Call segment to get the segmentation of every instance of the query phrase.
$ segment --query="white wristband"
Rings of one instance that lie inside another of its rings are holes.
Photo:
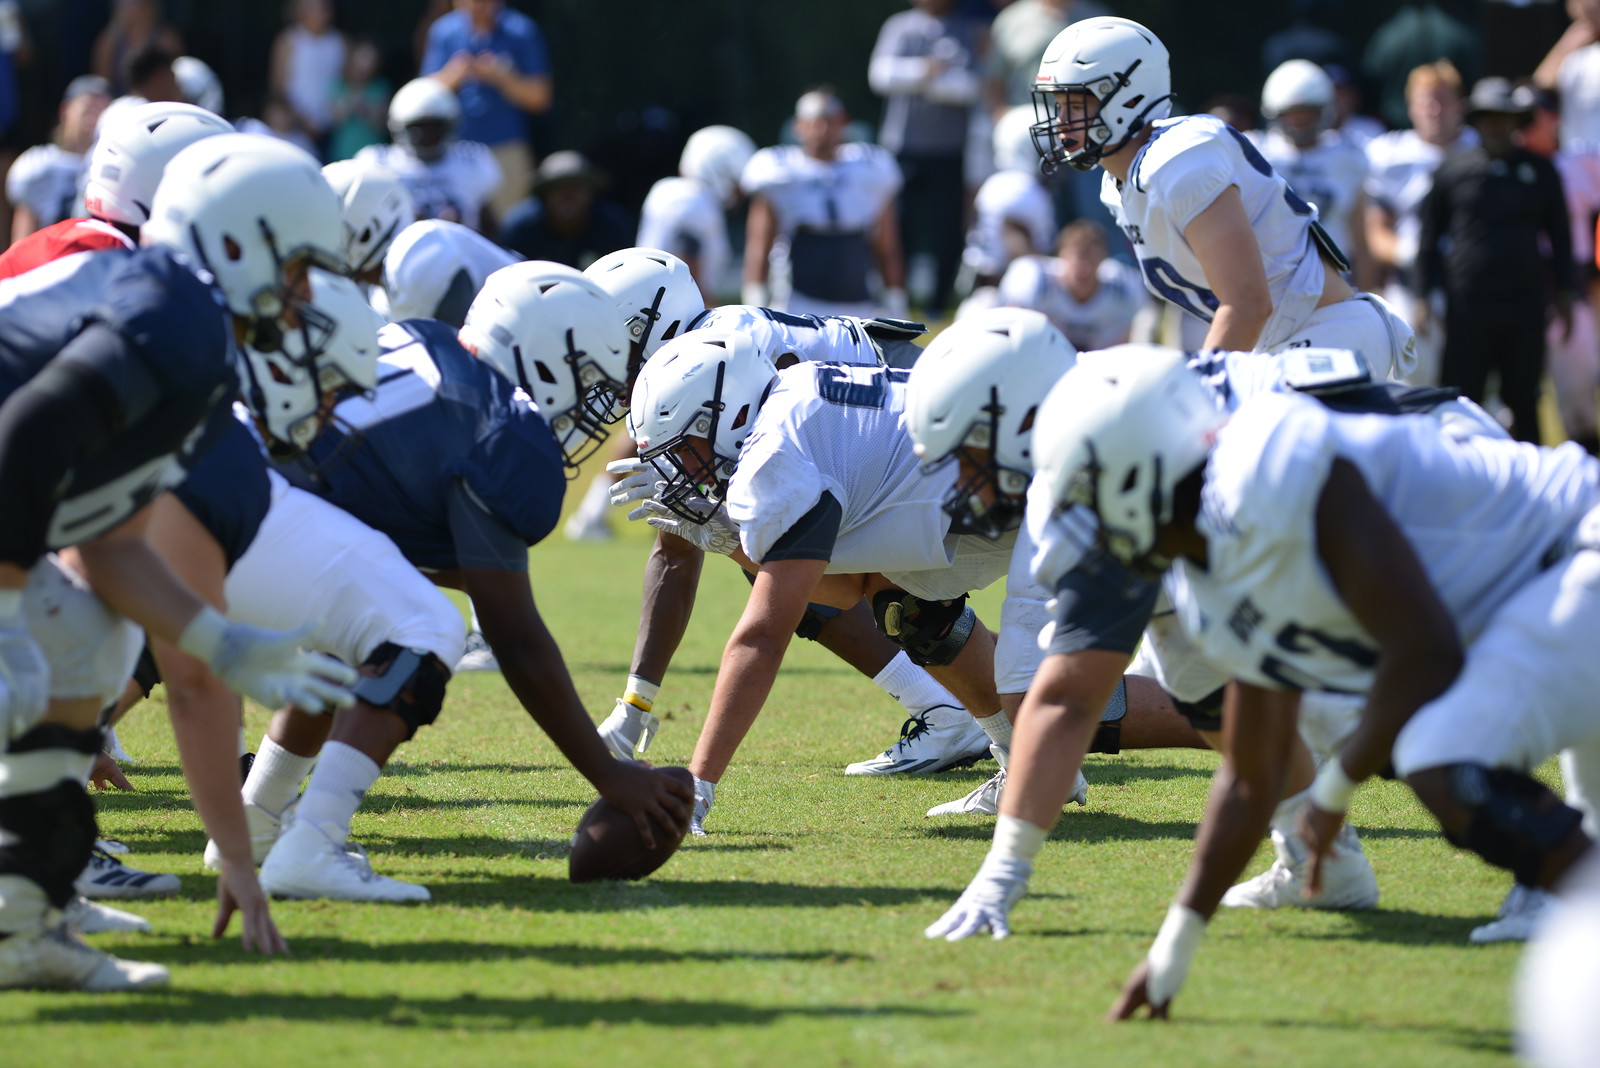
[[[1150,1005],[1155,1008],[1167,1004],[1183,985],[1192,958],[1206,929],[1206,922],[1196,911],[1173,902],[1147,956],[1148,967],[1146,989]]]
[[[178,640],[178,647],[184,652],[212,666],[230,624],[227,618],[210,606],[204,606],[188,623]]]
[[[1343,813],[1347,811],[1350,798],[1360,784],[1348,776],[1343,768],[1341,760],[1335,757],[1320,770],[1308,792],[1308,799],[1319,808],[1330,813]]]
[[[1049,831],[1023,819],[1001,814],[998,818],[992,846],[988,856],[998,859],[1019,859],[1031,862],[1037,855],[1048,835]]]

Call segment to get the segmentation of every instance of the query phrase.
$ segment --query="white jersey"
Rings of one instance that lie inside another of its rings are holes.
[[[861,320],[854,317],[803,315],[747,305],[723,305],[705,311],[691,320],[687,330],[715,329],[741,331],[756,341],[757,348],[775,362],[791,355],[802,362],[828,362],[877,367],[882,361],[878,348],[866,332]]]
[[[1413,130],[1392,131],[1373,139],[1367,146],[1369,173],[1365,188],[1370,202],[1382,208],[1394,217],[1397,243],[1396,258],[1400,269],[1408,271],[1415,260],[1420,232],[1420,209],[1422,201],[1432,186],[1433,173],[1445,156],[1477,143],[1476,133],[1468,128],[1450,147],[1439,147],[1426,142]]]
[[[16,158],[6,175],[6,194],[11,203],[25,205],[37,218],[40,228],[51,225],[64,219],[85,214],[81,209],[81,187],[86,165],[85,157],[50,143],[29,148]]]
[[[1574,51],[1565,58],[1558,71],[1556,80],[1562,104],[1560,120],[1560,140],[1564,150],[1591,154],[1600,153],[1600,43],[1591,43]]]
[[[1050,251],[1057,231],[1055,210],[1048,191],[1034,174],[1009,170],[994,173],[980,185],[974,201],[974,223],[967,236],[963,260],[978,274],[988,276],[1001,274],[1015,254],[1014,241],[1007,238],[1008,227],[1019,229],[1026,235],[1029,253],[1041,254]]]
[[[688,177],[669,177],[656,181],[642,204],[637,239],[638,246],[664,250],[686,260],[697,261],[697,280],[707,291],[720,292],[730,281],[728,274],[732,255],[728,237],[726,216],[714,193],[702,182]]]
[[[398,234],[384,255],[382,285],[374,294],[373,306],[391,322],[414,318],[437,318],[459,326],[471,301],[490,274],[521,259],[464,225],[432,218],[411,224]]]
[[[479,228],[482,208],[500,185],[504,174],[489,147],[478,142],[458,141],[450,144],[440,159],[425,162],[399,145],[373,145],[362,148],[354,158],[386,167],[398,176],[411,194],[418,219],[439,219],[459,223],[475,230]]]
[[[1125,264],[1109,258],[1102,261],[1097,271],[1098,288],[1086,301],[1078,301],[1062,282],[1054,257],[1028,256],[1015,259],[1007,269],[998,286],[1001,305],[1039,310],[1080,351],[1103,349],[1126,341],[1135,317],[1145,303],[1144,290],[1137,272]]]
[[[1207,323],[1220,303],[1182,231],[1229,186],[1237,186],[1261,252],[1274,308],[1257,341],[1257,349],[1268,352],[1290,339],[1297,328],[1315,311],[1325,285],[1324,269],[1310,233],[1318,212],[1297,195],[1245,137],[1222,120],[1205,114],[1155,122],[1150,138],[1135,157],[1125,184],[1107,173],[1102,183],[1102,199],[1132,244],[1150,291]]]
[[[1301,199],[1317,208],[1319,220],[1335,243],[1348,255],[1352,246],[1351,225],[1363,225],[1362,220],[1352,216],[1368,174],[1368,161],[1364,151],[1337,130],[1326,130],[1312,146],[1302,150],[1280,131],[1274,129],[1262,134],[1248,134],[1263,156],[1284,179]]]
[[[1428,416],[1340,415],[1308,397],[1267,393],[1242,404],[1221,431],[1206,467],[1198,527],[1207,540],[1208,562],[1204,569],[1179,559],[1164,584],[1186,631],[1207,658],[1235,677],[1270,688],[1364,692],[1370,685],[1379,649],[1341,600],[1321,565],[1316,546],[1316,509],[1334,460],[1351,462],[1408,539],[1465,643],[1471,644],[1497,610],[1567,548],[1580,520],[1600,499],[1600,465],[1572,443],[1553,450],[1486,436],[1451,438]]]

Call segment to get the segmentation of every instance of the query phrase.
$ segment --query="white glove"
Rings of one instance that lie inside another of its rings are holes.
[[[610,488],[610,503],[614,506],[625,506],[634,501],[656,496],[664,484],[651,464],[636,457],[632,457],[607,463],[607,473],[620,476]]]
[[[702,497],[689,497],[685,503],[703,514],[709,509],[709,519],[703,525],[683,519],[655,499],[648,500],[628,514],[630,520],[644,519],[650,526],[688,541],[703,552],[730,555],[740,549],[739,528],[730,518],[724,505],[720,503],[714,507]]]
[[[45,713],[48,702],[50,685],[48,661],[28,630],[23,610],[21,590],[0,591],[0,751],[4,750],[8,742],[26,733],[36,725]]]
[[[707,836],[702,822],[708,815],[714,800],[716,783],[694,777],[694,791],[695,797],[689,832],[696,836]]]
[[[1006,858],[989,855],[985,860],[965,891],[940,919],[926,928],[925,936],[929,938],[944,938],[951,943],[987,931],[997,940],[1009,936],[1008,912],[1025,892],[1032,867],[1031,862],[1020,858]]]
[[[349,688],[360,677],[355,669],[331,657],[299,648],[299,644],[315,630],[310,626],[291,632],[269,631],[229,620],[214,609],[206,606],[187,626],[177,642],[180,649],[206,663],[228,687],[272,709],[289,703],[308,712],[318,713],[351,706],[355,699]]]

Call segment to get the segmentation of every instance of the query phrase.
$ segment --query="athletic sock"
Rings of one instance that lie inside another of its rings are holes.
[[[901,651],[872,679],[873,683],[883,689],[913,713],[944,704],[954,708],[961,708],[959,700],[929,674],[925,669],[911,661],[906,653]]]
[[[606,476],[596,476],[590,483],[575,514],[587,521],[607,516],[610,508],[610,494],[613,483]]]
[[[1011,723],[1002,710],[987,717],[977,717],[976,721],[994,745],[1009,753],[1013,730]]]
[[[327,742],[296,812],[296,819],[326,827],[330,825],[338,829],[338,841],[348,839],[351,820],[369,790],[381,774],[381,767],[369,757],[353,747],[341,742]]]
[[[293,753],[276,743],[268,736],[264,736],[243,788],[243,800],[276,815],[282,813],[298,796],[301,784],[319,758],[315,756],[305,757]]]

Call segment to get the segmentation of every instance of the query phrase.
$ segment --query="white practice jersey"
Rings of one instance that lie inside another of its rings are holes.
[[[1155,122],[1151,137],[1133,161],[1126,184],[1105,173],[1101,197],[1132,244],[1150,291],[1196,317],[1209,323],[1219,303],[1182,231],[1229,186],[1237,186],[1262,254],[1274,310],[1258,337],[1257,349],[1267,352],[1286,342],[1315,309],[1324,288],[1324,269],[1310,233],[1318,212],[1302,200],[1244,136],[1221,119],[1205,114]]]
[[[1551,450],[1499,438],[1443,436],[1430,416],[1339,415],[1304,395],[1264,394],[1243,403],[1220,432],[1206,468],[1198,526],[1208,543],[1208,567],[1195,567],[1180,558],[1164,583],[1184,628],[1208,659],[1237,678],[1272,688],[1365,692],[1379,655],[1375,642],[1345,607],[1321,566],[1316,543],[1316,508],[1335,459],[1351,462],[1411,544],[1465,643],[1471,643],[1502,604],[1567,548],[1581,518],[1600,501],[1600,466],[1574,443]]]
[[[500,186],[503,175],[499,165],[488,146],[476,142],[458,141],[449,145],[440,159],[429,162],[422,160],[398,145],[371,145],[360,150],[355,159],[378,164],[391,170],[398,176],[411,194],[418,219],[439,219],[459,223],[475,230],[479,228],[482,207]]]
[[[722,305],[705,311],[691,320],[687,329],[737,330],[751,337],[761,351],[776,363],[788,354],[803,362],[827,362],[876,367],[883,362],[874,341],[867,335],[861,320],[851,316],[821,316],[791,313],[748,305]]]
[[[1107,348],[1127,341],[1134,318],[1146,302],[1145,292],[1137,271],[1121,262],[1107,257],[1097,269],[1099,284],[1095,293],[1085,301],[1078,301],[1062,282],[1054,257],[1026,256],[1013,261],[1000,281],[999,293],[1001,305],[1031,309],[1043,313],[1079,351]]]
[[[963,261],[980,275],[991,276],[1001,274],[1016,253],[1013,242],[1006,238],[1008,226],[1020,229],[1026,236],[1029,253],[1044,254],[1051,249],[1057,231],[1055,210],[1048,191],[1035,174],[1009,170],[994,173],[980,185],[974,201],[974,223],[967,236]]]
[[[384,255],[382,286],[374,292],[373,306],[391,322],[414,318],[438,318],[459,326],[471,301],[491,273],[522,260],[464,225],[432,218],[411,224],[398,234]]]
[[[724,211],[710,188],[696,179],[675,176],[659,180],[651,188],[642,205],[637,240],[639,247],[660,249],[697,264],[697,279],[706,290],[719,293],[730,281],[728,277],[731,253]]]
[[[14,204],[26,205],[37,218],[41,228],[71,217],[83,215],[81,197],[86,161],[84,156],[67,151],[54,144],[42,144],[28,149],[16,158],[6,175],[5,185],[7,198]]]
[[[1366,153],[1337,130],[1326,130],[1311,147],[1301,150],[1280,131],[1274,129],[1262,134],[1253,133],[1249,135],[1264,157],[1302,200],[1316,207],[1319,220],[1333,240],[1348,257],[1352,246],[1351,225],[1364,225],[1361,219],[1352,216],[1368,174],[1368,165]]]
[[[946,465],[932,475],[924,472],[904,423],[905,383],[909,373],[892,369],[804,363],[783,370],[756,419],[754,430],[744,443],[726,496],[729,515],[740,527],[741,546],[752,561],[761,562],[778,539],[821,502],[824,491],[832,495],[842,508],[841,527],[826,571],[846,574],[926,570],[948,566],[952,556],[945,543],[950,520],[940,505],[956,479],[955,465]]]
[[[1433,174],[1444,157],[1477,143],[1476,133],[1468,128],[1455,143],[1447,148],[1433,145],[1425,141],[1413,130],[1392,131],[1373,139],[1367,146],[1369,172],[1365,188],[1370,202],[1393,215],[1397,241],[1396,258],[1401,269],[1406,270],[1414,263],[1420,234],[1420,205],[1432,185]]]
[[[752,156],[741,174],[740,185],[748,195],[764,197],[774,209],[780,234],[787,235],[802,227],[823,232],[850,232],[871,229],[900,188],[902,178],[895,158],[879,146],[856,142],[839,145],[834,161],[822,161],[809,156],[797,145],[782,145],[761,149]]]

